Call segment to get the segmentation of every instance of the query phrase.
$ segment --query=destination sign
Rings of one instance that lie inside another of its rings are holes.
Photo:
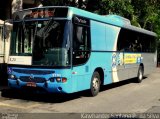
[[[53,17],[55,13],[55,11],[51,11],[45,10],[47,11],[39,11],[33,12],[30,14],[30,18],[34,18],[41,17],[41,18],[46,17]]]
[[[37,19],[44,18],[59,17],[67,17],[68,12],[68,8],[62,8],[64,7],[60,8],[56,8],[50,7],[52,8],[45,7],[47,8],[43,7],[45,8],[37,8],[25,10],[14,13],[13,18],[15,20],[30,19],[35,19],[39,18]]]

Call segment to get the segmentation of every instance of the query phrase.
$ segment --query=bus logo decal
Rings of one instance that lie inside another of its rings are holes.
[[[30,80],[34,79],[34,75],[32,73],[29,77]]]

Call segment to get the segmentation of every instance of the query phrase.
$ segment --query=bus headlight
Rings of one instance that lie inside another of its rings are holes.
[[[16,76],[12,74],[10,76],[9,74],[9,79],[11,79],[16,80]]]
[[[63,83],[67,82],[67,78],[61,77],[63,78],[59,77],[51,77],[53,78],[49,78],[50,82],[55,82],[55,81],[59,83],[62,82]]]
[[[61,78],[59,77],[57,77],[56,80],[57,82],[61,82]]]
[[[51,83],[52,82],[55,82],[55,77],[54,79],[53,77],[49,79]]]

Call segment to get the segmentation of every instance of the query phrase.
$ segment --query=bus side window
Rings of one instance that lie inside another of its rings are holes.
[[[131,51],[131,47],[132,45],[129,39],[129,37],[127,31],[128,30],[121,29],[121,30],[119,34],[117,45],[117,51],[124,52]]]
[[[74,37],[73,44],[74,42],[73,47],[73,49],[76,50],[80,50],[80,46],[83,42],[83,38],[82,38],[84,34],[82,34],[83,27],[77,26],[76,28],[75,26],[74,33]]]
[[[143,45],[142,44],[143,39],[142,34],[138,33],[137,32],[125,29],[122,28],[119,34],[117,46],[117,51],[124,52],[142,52]]]
[[[86,62],[88,60],[90,52],[90,42],[89,31],[89,27],[85,26],[77,25],[75,23],[74,27],[73,42],[73,64],[76,65],[82,64]]]

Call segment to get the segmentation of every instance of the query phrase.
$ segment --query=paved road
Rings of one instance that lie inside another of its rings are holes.
[[[8,90],[6,87],[1,87],[0,108],[0,112],[3,113],[142,113],[147,112],[156,113],[160,113],[160,69],[158,68],[157,67],[156,71],[151,74],[144,79],[142,83],[138,84],[139,83],[134,83],[133,79],[110,85],[105,86],[103,87],[101,92],[95,97],[89,97],[86,92],[74,93],[75,94],[65,95],[58,95],[56,94],[52,95],[48,94],[30,93],[27,92],[23,93],[15,91]]]

